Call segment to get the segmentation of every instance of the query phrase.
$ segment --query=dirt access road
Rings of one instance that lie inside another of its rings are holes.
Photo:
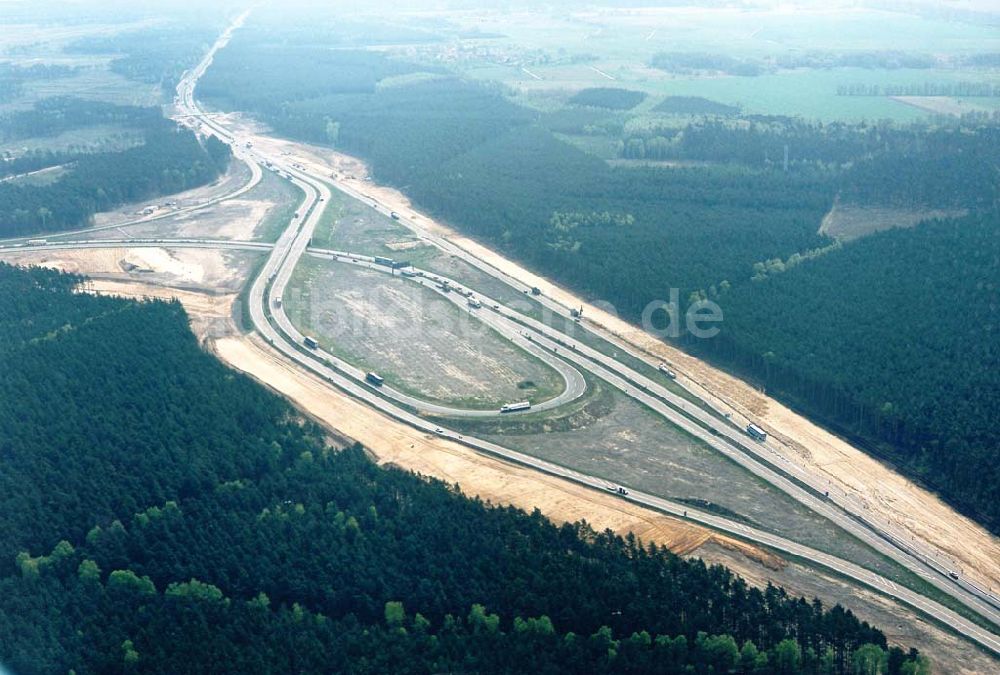
[[[839,437],[827,431],[740,380],[669,345],[523,267],[417,211],[403,193],[367,180],[371,171],[361,160],[335,151],[263,135],[261,126],[233,117],[226,122],[238,126],[242,134],[321,175],[327,175],[397,211],[412,217],[423,227],[522,283],[540,288],[545,295],[568,307],[583,307],[586,322],[655,359],[667,361],[678,374],[678,382],[722,411],[730,413],[737,425],[755,421],[770,432],[774,447],[786,460],[854,496],[876,518],[899,528],[915,545],[925,544],[941,553],[935,557],[995,593],[1000,592],[1000,540],[969,519],[954,511],[934,494],[918,486]]]

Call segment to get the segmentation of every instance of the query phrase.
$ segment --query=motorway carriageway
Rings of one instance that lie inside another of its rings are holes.
[[[439,428],[432,423],[396,406],[377,395],[368,387],[330,368],[286,339],[271,323],[268,315],[274,299],[281,297],[296,263],[304,252],[322,213],[320,205],[328,202],[331,194],[329,182],[295,167],[283,168],[281,158],[270,158],[307,194],[302,208],[303,218],[294,220],[275,245],[263,269],[251,286],[251,319],[268,342],[287,357],[315,372],[344,391],[395,418],[428,433],[435,434],[491,454],[599,489],[615,488],[605,481],[478,439],[465,437],[452,431]],[[1000,639],[994,634],[938,603],[854,564],[763,531],[644,493],[632,491],[625,498],[818,563],[909,604],[1000,655]],[[839,512],[835,521],[847,530],[871,544],[872,539],[896,561],[911,569],[924,569],[926,579],[979,613],[998,623],[995,609],[964,588],[939,579],[940,571],[914,556],[914,552],[883,536],[877,525],[858,523],[859,514]],[[235,143],[234,136],[214,120],[205,118],[195,103],[193,93],[197,79],[207,68],[216,51],[224,45],[246,15],[243,15],[227,30],[198,67],[184,78],[178,88],[179,98],[187,113],[203,120],[203,124],[227,142]],[[595,353],[573,359],[570,351],[561,354],[611,382],[648,406],[663,405],[664,393],[654,396],[638,390],[634,383],[644,380],[641,375],[630,373],[628,380],[613,373],[600,360],[608,358]],[[804,503],[820,502],[815,505],[828,513],[835,508],[761,463],[754,461],[751,465],[774,475],[782,488]],[[733,430],[728,425],[712,417],[712,427],[728,436]],[[346,186],[335,184],[337,188],[356,198],[365,198]],[[701,426],[689,420],[685,423],[705,434]],[[280,312],[275,318],[279,326],[286,321]],[[244,161],[251,161],[256,153],[249,153]],[[737,452],[747,460],[752,461],[744,452]],[[471,256],[459,249],[463,259]],[[722,438],[716,438],[712,444],[723,443]],[[613,368],[620,372],[626,366],[620,365]],[[531,320],[519,317],[521,323]]]

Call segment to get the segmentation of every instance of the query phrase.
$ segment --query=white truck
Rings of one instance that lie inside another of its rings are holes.
[[[671,379],[676,379],[677,376],[675,372],[670,369],[666,364],[660,363],[658,366],[658,370],[662,372],[667,375]]]
[[[765,442],[767,438],[767,433],[760,427],[753,423],[749,423],[746,428],[746,432],[750,437],[759,442]]]

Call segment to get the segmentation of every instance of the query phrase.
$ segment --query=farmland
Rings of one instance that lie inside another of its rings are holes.
[[[471,78],[499,81],[512,88],[518,101],[543,110],[553,110],[579,91],[594,87],[616,87],[646,93],[650,100],[639,109],[652,108],[666,96],[698,96],[741,107],[748,114],[796,115],[825,121],[871,119],[915,120],[926,116],[926,112],[887,97],[838,97],[838,84],[905,84],[917,82],[994,81],[990,71],[957,71],[944,64],[927,68],[780,68],[754,76],[734,76],[708,72],[686,75],[650,68],[651,59],[663,51],[710,54],[773,63],[786,53],[806,54],[890,50],[924,52],[930,39],[947,56],[997,50],[997,35],[981,26],[860,9],[848,13],[806,9],[791,12],[743,9],[651,8],[647,9],[577,11],[567,17],[554,11],[522,14],[490,13],[476,24],[478,28],[503,37],[471,43],[458,51],[451,47],[442,56],[432,46],[410,52],[449,61]],[[447,15],[450,20],[462,22],[464,15]],[[818,32],[816,25],[830,27]]]

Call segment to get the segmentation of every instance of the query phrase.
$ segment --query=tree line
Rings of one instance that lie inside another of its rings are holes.
[[[9,237],[70,229],[86,225],[95,213],[163,194],[171,194],[209,183],[217,178],[229,166],[230,148],[213,137],[200,141],[192,131],[178,127],[173,121],[164,119],[155,109],[123,108],[64,99],[56,103],[50,103],[29,114],[17,113],[16,133],[54,133],[73,127],[76,112],[80,110],[82,122],[115,119],[141,129],[144,139],[143,145],[120,151],[85,153],[55,153],[31,156],[4,162],[4,173],[11,174],[14,168],[36,170],[49,166],[64,165],[70,170],[50,185],[31,185],[8,182],[0,183],[0,236]]]
[[[1000,299],[1000,219],[996,209],[955,219],[926,222],[911,229],[883,231],[756,282],[735,285],[723,302],[726,312],[722,333],[716,340],[691,342],[688,347],[737,369],[774,393],[819,416],[940,492],[954,504],[996,532],[1000,526],[1000,474],[993,457],[1000,442],[1000,351],[996,337]]]
[[[221,29],[221,25],[194,25],[187,22],[182,26],[171,24],[106,36],[91,36],[79,39],[66,46],[67,53],[113,55],[109,70],[130,79],[149,84],[158,84],[166,93],[174,90],[184,71],[196,64],[215,40]]]
[[[257,112],[280,132],[299,139],[330,144],[368,160],[377,178],[405,190],[422,208],[590,298],[610,302],[624,318],[637,321],[649,301],[667,299],[676,287],[684,304],[711,298],[725,309],[723,332],[715,341],[681,341],[682,345],[750,378],[853,437],[878,455],[894,458],[909,475],[928,480],[947,499],[995,530],[997,523],[986,448],[980,429],[989,426],[997,390],[995,353],[979,345],[957,352],[968,331],[960,323],[946,322],[937,342],[949,347],[908,359],[915,346],[925,344],[924,306],[915,300],[930,288],[947,288],[989,326],[995,269],[976,263],[971,287],[957,288],[945,278],[964,258],[989,252],[998,197],[994,158],[1000,154],[998,128],[988,119],[974,118],[899,126],[886,123],[816,123],[777,116],[698,120],[680,129],[664,129],[629,135],[643,144],[641,154],[699,163],[685,168],[615,167],[558,139],[553,131],[621,125],[612,113],[587,109],[541,115],[510,103],[500,90],[451,78],[391,87],[376,86],[381,75],[406,66],[384,64],[381,56],[341,56],[341,69],[325,64],[287,78],[274,76],[252,91],[243,90],[241,68],[256,73],[253,35],[244,35],[239,60],[220,60],[208,74],[220,99]],[[894,232],[840,247],[817,230],[838,197],[859,207],[968,210],[971,236],[952,254],[955,223]],[[888,310],[875,301],[883,287],[878,274],[896,254],[892,282],[900,290]],[[343,94],[337,89],[358,77],[348,59],[365,64],[372,90]],[[960,357],[960,371],[985,388],[981,395],[960,394],[949,374]],[[874,341],[885,329],[870,324],[883,313],[894,330],[892,340]],[[771,275],[768,260],[795,271]],[[926,415],[931,405],[951,416]],[[951,457],[954,467],[934,473]]]
[[[0,488],[0,662],[18,672],[188,672],[223,669],[244,672],[589,672],[615,670],[633,673],[731,672],[860,673],[877,663],[887,674],[926,672],[926,659],[916,651],[887,646],[883,634],[840,607],[793,597],[776,587],[754,588],[722,567],[684,560],[661,548],[580,524],[556,526],[541,516],[468,499],[454,486],[374,465],[359,446],[332,447],[322,431],[261,386],[229,370],[199,348],[178,303],[128,301],[73,292],[83,279],[38,268],[26,270],[0,266],[0,295],[11,300],[0,308]]]

